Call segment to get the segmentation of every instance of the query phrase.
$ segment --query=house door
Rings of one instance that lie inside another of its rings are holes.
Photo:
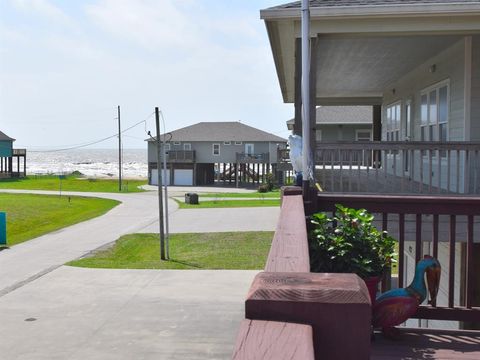
[[[254,154],[254,144],[248,143],[246,143],[245,146],[245,154]]]

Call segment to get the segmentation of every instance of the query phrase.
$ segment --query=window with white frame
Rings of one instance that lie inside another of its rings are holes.
[[[224,141],[224,145],[231,145],[231,141]]]
[[[316,128],[315,133],[316,142],[321,142],[322,140],[322,131],[321,129],[317,129]]]
[[[387,141],[400,141],[400,131],[401,109],[401,102],[397,102],[386,107],[386,125]]]
[[[449,95],[449,85],[448,81],[446,81],[423,90],[421,93],[421,141],[440,141],[444,142],[448,140],[448,117]]]
[[[174,145],[181,145],[181,142],[177,141],[174,141]]]
[[[235,141],[235,145],[242,145],[242,141]]]
[[[190,151],[191,149],[191,144],[189,143],[185,143],[184,142],[183,147],[185,151]]]
[[[166,151],[170,151],[171,145],[168,143],[164,145],[165,152]]]
[[[220,155],[220,144],[216,143],[212,145],[212,153],[215,157],[216,156]]]

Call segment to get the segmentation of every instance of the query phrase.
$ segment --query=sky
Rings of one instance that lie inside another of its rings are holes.
[[[238,121],[285,138],[289,135],[285,122],[293,116],[293,105],[283,103],[265,25],[259,15],[259,10],[287,2],[278,0],[7,0],[0,0],[0,130],[16,140],[13,147],[34,150],[59,149],[85,145],[110,137],[86,148],[116,148],[119,140],[114,135],[118,132],[117,105],[121,108],[121,130],[139,124],[122,134],[123,148],[146,148],[147,130],[155,134],[154,107],[160,107],[167,132],[204,121]]]

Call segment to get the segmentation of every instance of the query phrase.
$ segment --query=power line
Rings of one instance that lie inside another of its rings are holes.
[[[97,144],[116,137],[120,135],[119,134],[118,132],[110,136],[97,140],[86,143],[73,145],[69,146],[68,145],[65,147],[60,149],[40,150],[31,150],[28,152],[39,153],[58,152],[78,149],[81,148],[86,147]],[[152,117],[154,113],[153,112],[146,118],[136,123],[125,129],[120,132],[122,134],[143,123],[145,123],[146,125],[147,120]]]

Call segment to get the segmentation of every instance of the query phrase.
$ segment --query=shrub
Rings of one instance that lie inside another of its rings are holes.
[[[395,240],[385,232],[381,232],[372,225],[374,217],[364,209],[358,210],[344,207],[336,204],[336,214],[333,218],[329,218],[326,213],[313,214],[311,222],[314,227],[309,236],[311,272],[355,273],[362,278],[381,275],[388,269],[395,260]]]

